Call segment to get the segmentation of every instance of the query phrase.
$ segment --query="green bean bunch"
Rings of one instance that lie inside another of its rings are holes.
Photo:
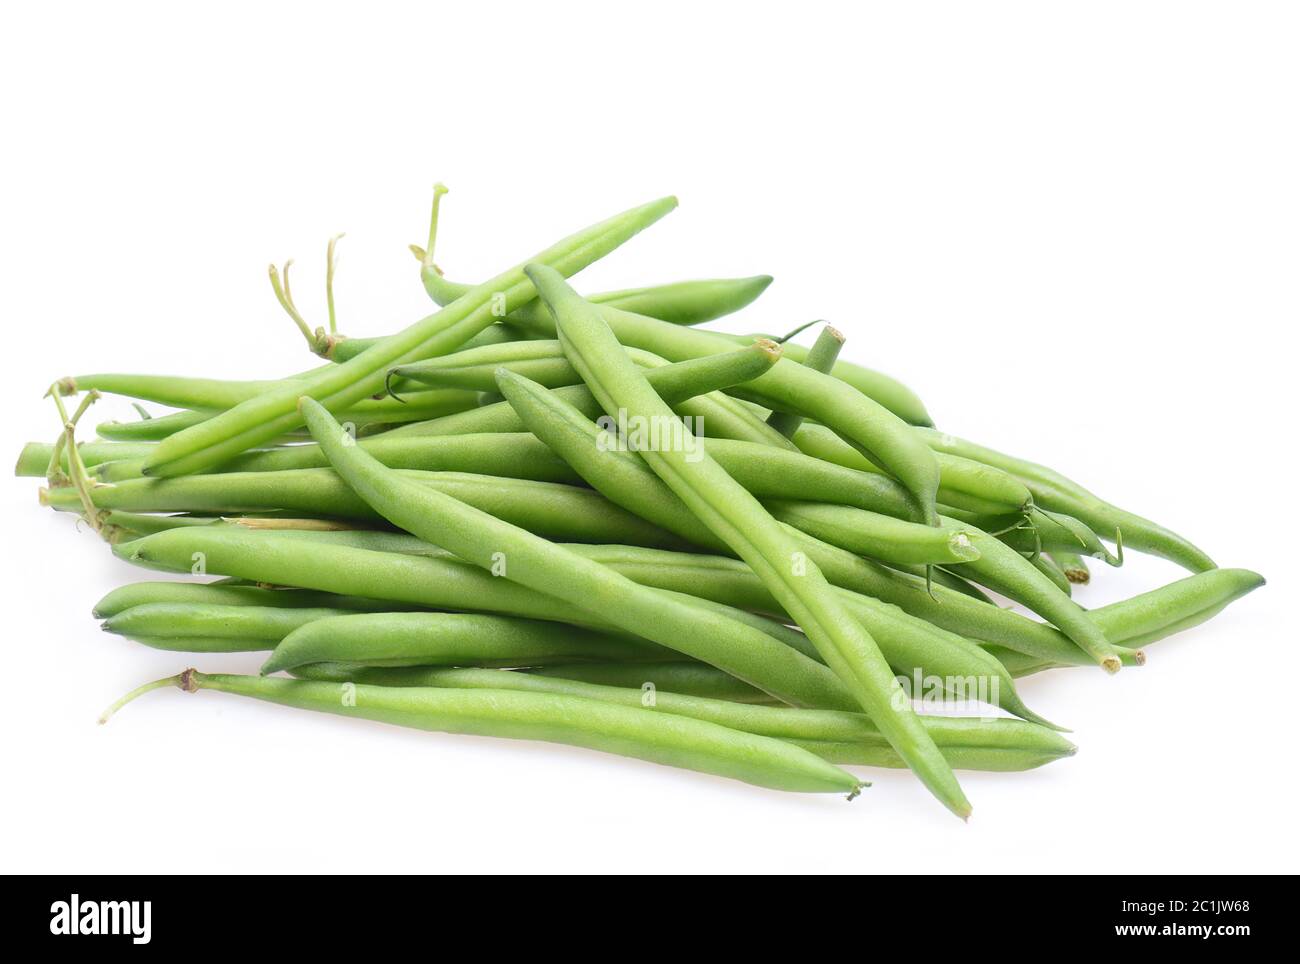
[[[569,236],[479,285],[450,281],[434,261],[443,186],[436,186],[426,245],[412,247],[434,313],[391,334],[350,339],[337,331],[334,238],[327,249],[328,324],[313,328],[293,301],[288,264],[268,270],[275,296],[316,356],[313,367],[276,378],[105,372],[59,377],[48,391],[60,419],[55,437],[22,448],[15,475],[43,479],[39,502],[85,521],[126,562],[191,578],[124,584],[92,606],[112,645],[248,659],[247,673],[210,675],[191,668],[134,689],[102,716],[153,690],[207,691],[429,731],[556,742],[730,778],[769,789],[857,796],[869,784],[860,768],[907,768],[956,816],[972,813],[954,770],[1018,772],[1068,758],[1077,751],[1064,728],[1041,715],[1029,676],[1065,669],[1143,667],[1153,644],[1208,620],[1265,582],[1251,570],[1220,568],[1192,541],[1043,465],[944,433],[917,394],[895,378],[840,357],[853,346],[854,331],[813,322],[782,336],[722,334],[699,327],[748,307],[772,282],[770,275],[677,282],[582,295],[566,279],[614,251],[677,206],[671,197],[633,208]],[[1190,570],[1185,578],[1103,606],[1085,599],[1129,550],[1158,555]],[[103,394],[130,399],[140,418],[99,423],[94,439],[78,440],[78,424]],[[811,326],[810,346],[792,340]]]

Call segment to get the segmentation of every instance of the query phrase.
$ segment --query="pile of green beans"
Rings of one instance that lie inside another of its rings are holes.
[[[896,379],[839,357],[853,350],[853,330],[823,325],[806,347],[786,336],[721,334],[698,327],[746,308],[772,283],[769,276],[690,281],[582,295],[565,280],[670,212],[672,197],[639,206],[568,237],[478,286],[451,282],[434,263],[442,185],[436,186],[427,244],[412,248],[435,313],[387,337],[347,338],[336,331],[333,241],[325,281],[330,324],[313,330],[292,301],[287,268],[269,271],[276,297],[317,356],[315,367],[272,380],[108,372],[61,377],[51,384],[58,433],[22,448],[14,474],[44,479],[39,502],[82,519],[131,565],[191,576],[188,581],[139,581],[115,588],[92,606],[111,644],[249,660],[245,675],[184,671],[128,692],[103,715],[154,689],[206,690],[425,730],[557,742],[722,776],[773,789],[857,795],[868,783],[849,767],[909,768],[948,810],[965,819],[972,810],[954,770],[1024,771],[1072,756],[1076,746],[1035,709],[1030,676],[1057,669],[1143,667],[1152,644],[1205,622],[1265,582],[1250,570],[1220,568],[1188,538],[1099,496],[1058,471],[941,432],[920,397]],[[1085,600],[1128,550],[1160,555],[1191,574],[1106,606]],[[78,424],[102,394],[131,399],[141,418],[99,423],[95,440],[77,441]]]

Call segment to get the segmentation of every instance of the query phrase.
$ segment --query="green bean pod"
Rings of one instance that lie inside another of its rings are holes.
[[[317,662],[350,662],[379,667],[426,666],[526,667],[585,661],[666,661],[680,657],[674,652],[636,638],[547,621],[478,614],[409,612],[352,614],[306,622],[282,638],[260,670],[264,675]]]
[[[452,389],[438,389],[409,393],[401,400],[390,398],[361,400],[338,413],[341,419],[358,427],[419,422],[463,412],[476,407],[479,399],[475,393]],[[157,417],[126,422],[105,422],[96,426],[97,433],[105,439],[123,442],[164,441],[185,430],[202,425],[218,416],[221,410],[200,409],[180,411]],[[141,463],[141,470],[159,451],[155,446],[146,455]]]
[[[369,521],[381,517],[331,469],[302,469],[289,471],[205,474],[165,479],[133,479],[91,488],[91,496],[97,508],[142,512],[191,512],[228,514],[277,510]],[[685,546],[684,541],[617,506],[588,489],[563,484],[460,473],[402,470],[403,476],[419,486],[438,490],[547,538],[581,542],[622,542],[672,548]],[[42,502],[62,511],[79,511],[81,504],[77,492],[70,488],[41,489]]]
[[[535,297],[535,292],[523,274],[521,264],[478,286],[451,305],[415,323],[350,360],[262,394],[165,439],[143,467],[145,475],[170,476],[194,473],[279,437],[303,425],[297,400],[304,395],[320,400],[334,411],[342,411],[383,389],[385,373],[391,366],[451,351],[495,322],[503,310],[507,313]],[[600,258],[676,207],[675,198],[666,198],[632,209],[564,239],[535,258],[569,275]]]
[[[79,443],[78,449],[83,465],[90,469],[111,461],[142,458],[151,451],[151,442],[130,443],[107,441]],[[24,446],[15,467],[15,477],[45,477],[55,447],[47,443],[31,442]],[[66,450],[62,456],[62,466],[66,472],[69,466]]]
[[[847,361],[837,361],[829,373],[836,378],[842,380],[887,408],[900,418],[912,425],[929,427],[934,424],[922,401],[910,388],[888,375]],[[807,364],[807,358],[813,349],[788,341],[782,341],[788,357],[801,364]],[[736,335],[716,333],[742,345],[760,337],[779,339],[772,335]],[[631,312],[636,308],[626,308]]]
[[[1131,647],[1145,646],[1200,624],[1216,615],[1232,602],[1265,584],[1264,578],[1256,573],[1242,569],[1214,569],[1192,575],[1137,596],[1088,611],[1089,615],[1114,642]],[[1015,677],[1063,666],[1059,663],[992,646],[990,650]]]
[[[827,543],[891,563],[908,564],[950,564],[970,562],[979,558],[980,553],[966,531],[959,527],[950,529],[920,525],[880,514],[844,506],[819,503],[769,499],[762,502],[774,518]],[[851,540],[844,540],[843,521],[847,512],[852,513],[853,526]],[[844,541],[852,541],[852,546],[845,546]]]
[[[789,447],[790,443],[751,413],[745,411],[716,389],[737,383],[738,378],[752,375],[752,357],[733,353],[649,368],[645,375],[679,415],[694,417],[706,433],[767,445]],[[445,417],[398,427],[385,434],[387,438],[477,433],[514,433],[525,431],[522,423],[509,404],[501,403]],[[593,419],[603,413],[585,385],[574,385],[556,389],[560,396]],[[770,350],[760,349],[770,360],[773,356]]]
[[[844,335],[830,325],[825,325],[821,330],[812,348],[798,361],[811,369],[823,373],[829,373],[833,367],[845,341]],[[767,423],[787,438],[792,438],[804,420],[800,414],[778,411],[773,411],[767,417]]]
[[[1042,508],[1067,514],[1080,520],[1094,531],[1108,538],[1119,532],[1126,547],[1156,555],[1174,562],[1193,572],[1199,572],[1216,568],[1213,560],[1187,539],[1156,523],[1106,502],[1072,480],[1049,468],[930,429],[915,429],[917,433],[935,450],[965,457],[1005,470],[1020,478],[1033,493],[1035,503]]]
[[[281,386],[280,380],[232,380],[179,376],[121,373],[98,373],[64,378],[58,384],[63,395],[95,390],[182,409],[224,410]]]
[[[645,315],[679,326],[698,325],[739,311],[757,299],[772,282],[771,276],[760,275],[746,278],[698,280],[594,294],[587,299],[595,303],[604,304]],[[533,301],[517,310],[510,319],[522,325],[545,315],[546,310],[539,302]]]
[[[188,692],[207,689],[292,707],[424,730],[561,743],[722,776],[773,789],[810,792],[838,792],[856,795],[863,784],[856,777],[789,743],[682,716],[655,713],[603,701],[557,695],[499,690],[465,690],[344,684],[266,677],[200,673],[190,669],[176,677],[149,684],[118,702],[105,716],[142,692],[172,684]]]
[[[1090,611],[1091,618],[1115,641],[1134,647],[1145,645],[1206,621],[1231,603],[1265,584],[1264,578],[1255,572],[1243,569],[1214,569],[1191,575],[1168,585]]]
[[[178,640],[191,638],[261,643],[240,648],[271,649],[284,638],[303,626],[333,616],[345,615],[348,611],[340,608],[237,605],[226,606],[192,602],[141,603],[106,618],[101,627],[104,631],[136,639],[163,638]]]
[[[793,742],[821,756],[835,756],[840,763],[901,768],[905,764],[866,715],[858,713],[769,707],[681,694],[643,683],[631,688],[576,681],[555,676],[476,669],[427,669],[397,675],[355,666],[351,678],[358,683],[478,689],[496,689],[553,694],[593,699],[703,720],[739,730]],[[1028,770],[1074,754],[1077,748],[1059,734],[1038,725],[1016,720],[921,716],[921,721],[949,762],[956,768],[998,771]],[[315,679],[318,667],[304,665],[304,678]],[[338,671],[324,670],[334,676]]]
[[[475,434],[461,435],[394,437],[387,434],[358,439],[357,443],[390,468],[418,470],[463,472],[537,481],[571,483],[579,480],[578,476],[543,444],[527,433]],[[328,462],[317,445],[309,443],[246,453],[212,469],[214,473],[235,472],[273,472],[312,468],[328,468]],[[139,462],[102,462],[93,474],[102,481],[113,482],[139,477]]]
[[[1008,513],[1021,514],[1032,504],[1032,496],[1028,488],[1011,474],[975,461],[939,452],[934,455],[939,468],[938,502],[973,512],[992,515]],[[810,456],[859,471],[880,473],[881,469],[856,449],[824,426],[805,423],[796,433],[793,440],[799,450]]]
[[[541,339],[513,342],[459,351],[446,355],[389,369],[389,377],[443,389],[458,389],[495,393],[495,373],[498,368],[505,367],[548,387],[561,387],[581,383],[580,377],[564,356],[558,341]],[[756,351],[741,349],[736,361],[742,364],[735,369],[737,381],[750,380],[770,368],[780,353],[778,348],[765,347]],[[669,363],[651,353],[638,351],[631,357],[642,367],[661,367]]]
[[[653,689],[750,705],[781,705],[768,694],[708,664],[693,661],[672,663],[577,663],[529,669],[520,673],[531,676],[619,687],[630,687],[638,690]],[[318,667],[302,667],[314,671]],[[392,685],[402,685],[393,679]]]
[[[382,341],[384,337],[353,338],[342,336],[336,336],[328,342],[324,356],[331,362],[340,363],[348,361]],[[527,336],[521,331],[501,321],[489,326],[462,344],[461,350],[469,349],[519,340]]]
[[[382,610],[391,608],[391,603],[304,589],[271,589],[248,585],[234,585],[219,583],[189,583],[173,581],[143,581],[122,586],[110,591],[93,606],[92,615],[97,619],[108,619],[135,607],[164,604],[224,607],[328,608],[353,611]]]
[[[640,454],[686,505],[689,511],[755,570],[818,649],[830,667],[877,724],[931,792],[957,815],[965,818],[971,809],[951,770],[916,719],[888,665],[869,633],[846,615],[815,564],[794,563],[802,555],[777,522],[705,452],[697,458],[671,446],[640,448]],[[625,354],[597,307],[585,303],[555,272],[543,265],[531,265],[525,270],[553,315],[564,351],[610,417],[624,413],[663,424],[674,415]],[[912,463],[904,481],[927,520],[931,517],[938,472],[933,472],[934,488],[917,487],[925,472],[922,464]],[[792,369],[836,384],[842,384],[798,365]],[[875,438],[884,452],[885,434]],[[779,362],[754,385],[779,369]]]

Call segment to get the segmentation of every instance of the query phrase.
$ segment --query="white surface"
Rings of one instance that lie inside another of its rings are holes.
[[[857,803],[782,794],[566,748],[405,732],[204,694],[154,693],[99,729],[96,713],[123,690],[190,662],[100,634],[88,609],[110,587],[150,575],[116,562],[92,536],[35,505],[35,479],[5,484],[5,697],[0,703],[0,863],[9,871],[457,870],[1220,871],[1297,870],[1292,693],[1297,670],[1292,502],[1300,158],[1296,11],[1281,4],[798,5],[780,10],[660,2],[640,5],[400,5],[208,7],[68,5],[11,9],[0,43],[4,393],[3,453],[57,429],[44,387],[61,374],[118,369],[268,378],[311,362],[268,290],[265,263],[296,256],[298,300],[319,324],[324,240],[346,229],[337,293],[343,331],[382,334],[429,312],[406,243],[422,241],[430,183],[448,181],[440,261],[453,277],[482,278],[590,221],[666,192],[681,196],[680,211],[578,279],[586,291],[695,277],[772,272],[778,281],[731,329],[780,329],[822,315],[848,333],[847,357],[896,373],[921,393],[944,428],[1055,465],[1117,501],[1186,533],[1221,561],[1263,571],[1272,583],[1207,626],[1154,647],[1145,670],[1053,673],[1022,685],[1031,705],[1074,727],[1079,756],[1029,774],[964,775],[976,811],[968,826],[951,818],[904,773],[880,773]],[[1179,576],[1174,566],[1135,557],[1080,594],[1085,605],[1111,601]],[[201,668],[254,669],[252,656],[199,660]],[[129,413],[121,400],[106,400],[91,421]]]

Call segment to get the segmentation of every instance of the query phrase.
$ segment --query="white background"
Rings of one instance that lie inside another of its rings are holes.
[[[36,506],[36,479],[6,482],[0,856],[5,871],[146,871],[1229,871],[1296,870],[1294,405],[1300,209],[1298,20],[1288,4],[655,4],[29,5],[9,11],[0,44],[4,453],[58,429],[43,389],[57,376],[108,369],[269,378],[312,362],[266,285],[266,262],[297,256],[299,302],[319,324],[324,240],[346,229],[337,291],[342,330],[355,336],[390,332],[430,311],[405,244],[421,241],[432,180],[449,183],[439,260],[453,277],[483,278],[598,218],[661,194],[679,194],[681,209],[577,280],[588,292],[694,277],[773,273],[778,281],[730,330],[779,329],[824,316],[848,333],[847,357],[899,375],[923,396],[943,428],[1059,467],[1112,499],[1189,534],[1223,564],[1257,568],[1271,583],[1208,625],[1152,648],[1149,666],[1112,677],[1081,669],[1025,681],[1028,703],[1074,728],[1078,757],[1026,774],[965,774],[975,814],[967,826],[949,816],[905,773],[883,772],[857,802],[783,794],[563,747],[415,733],[202,694],[154,693],[99,729],[96,713],[123,690],[189,663],[100,633],[88,610],[107,589],[149,575],[115,561],[92,534]],[[1178,577],[1173,565],[1135,557],[1079,594],[1084,605],[1103,604]],[[201,659],[200,668],[254,670],[257,656]],[[124,402],[107,399],[90,421],[130,415]]]

